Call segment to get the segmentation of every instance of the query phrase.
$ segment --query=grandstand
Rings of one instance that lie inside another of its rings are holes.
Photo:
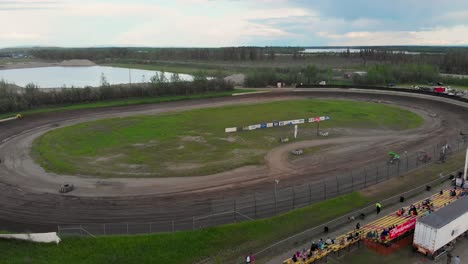
[[[296,253],[296,262],[291,257],[282,263],[287,264],[297,263],[300,264],[308,264],[316,262],[327,257],[332,254],[339,254],[342,250],[349,249],[353,245],[363,240],[371,246],[379,245],[388,246],[392,243],[413,230],[416,220],[426,215],[429,210],[436,211],[459,198],[463,190],[455,190],[455,196],[450,195],[452,190],[446,190],[439,193],[435,194],[413,204],[417,210],[417,215],[398,215],[398,211],[393,212],[368,224],[357,230],[355,229],[345,233],[335,239],[333,244],[327,245],[323,248],[312,251],[310,249],[305,252],[300,252]],[[384,236],[380,236],[384,229],[390,229],[398,231]],[[404,208],[407,213],[411,207],[408,206]],[[375,234],[377,232],[378,236],[369,236],[369,234]]]

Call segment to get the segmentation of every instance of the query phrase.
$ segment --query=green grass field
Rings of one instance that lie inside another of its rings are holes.
[[[98,108],[109,107],[132,105],[147,104],[152,104],[166,102],[194,99],[212,98],[221,97],[232,96],[233,94],[242,93],[255,92],[255,90],[241,89],[236,89],[232,91],[218,92],[214,92],[202,94],[189,95],[173,96],[166,96],[150,98],[134,98],[114,100],[103,101],[91,103],[86,103],[69,105],[54,107],[49,107],[41,108],[33,110],[18,112],[25,116],[35,114],[52,112],[63,111]],[[13,113],[0,113],[0,119],[16,116],[17,112]]]
[[[240,105],[196,110],[155,116],[143,115],[125,118],[117,118],[84,123],[54,130],[47,133],[35,141],[33,148],[33,154],[37,161],[47,170],[59,173],[92,175],[100,177],[159,177],[205,175],[223,171],[247,165],[258,165],[264,162],[263,158],[267,151],[279,145],[279,136],[292,136],[292,127],[276,128],[229,134],[224,133],[224,127],[242,126],[276,120],[285,120],[325,115],[333,116],[331,121],[323,122],[320,128],[341,127],[403,130],[417,127],[424,121],[421,117],[409,111],[395,107],[381,104],[335,100],[318,100],[302,99],[250,105]],[[314,124],[301,125],[301,129],[314,128]]]
[[[357,192],[322,202],[278,216],[263,220],[252,221],[201,230],[168,234],[87,238],[65,238],[59,245],[51,244],[36,244],[27,242],[0,240],[0,263],[93,263],[192,263],[210,257],[217,263],[233,262],[247,254],[251,251],[255,252],[272,243],[290,235],[332,219],[366,205],[369,201]]]

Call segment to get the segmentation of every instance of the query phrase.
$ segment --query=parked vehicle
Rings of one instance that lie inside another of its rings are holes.
[[[468,228],[468,197],[462,197],[437,211],[434,212],[427,216],[418,219],[416,224],[413,242],[414,249],[427,256],[435,258],[439,255],[444,253],[444,247],[457,238],[467,232]]]

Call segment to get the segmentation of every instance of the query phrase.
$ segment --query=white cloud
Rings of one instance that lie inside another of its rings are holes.
[[[319,35],[331,40],[331,45],[344,45],[348,46],[369,45],[461,45],[468,44],[468,26],[463,25],[452,27],[441,27],[428,30],[418,31],[386,31],[368,32],[364,31],[350,32],[343,34],[336,34],[325,32],[320,32]]]

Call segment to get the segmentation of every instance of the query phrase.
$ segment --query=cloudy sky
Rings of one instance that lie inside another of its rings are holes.
[[[255,45],[263,46],[270,45],[312,46],[337,45],[468,45],[468,0],[289,0],[132,0],[0,0],[0,47],[27,45],[71,46],[175,46],[206,47]]]

